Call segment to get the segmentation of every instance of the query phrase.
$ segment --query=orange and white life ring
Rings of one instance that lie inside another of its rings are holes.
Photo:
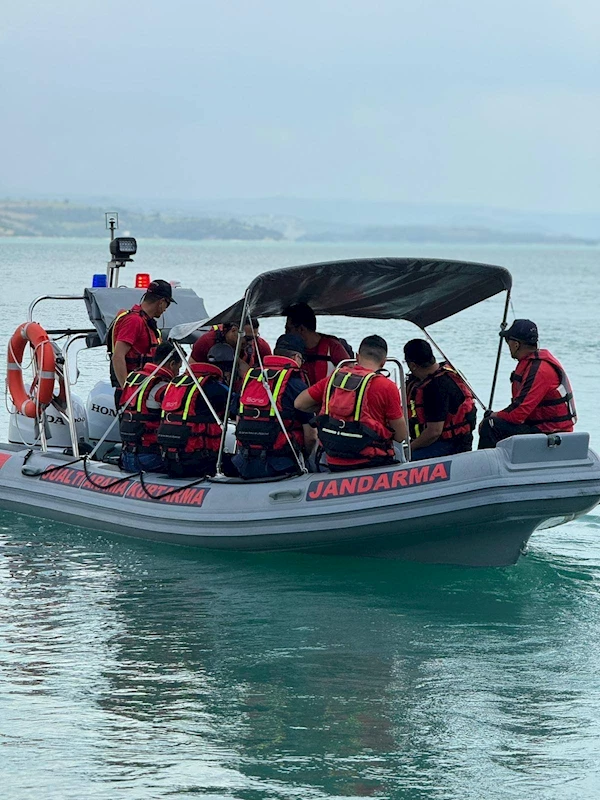
[[[14,404],[18,411],[28,418],[36,418],[43,409],[52,402],[55,379],[55,353],[51,342],[46,332],[39,323],[29,322],[21,325],[16,329],[9,343],[7,361],[7,386]],[[23,380],[22,362],[25,349],[28,342],[34,349],[34,356],[36,364],[36,376],[30,391],[26,391]]]

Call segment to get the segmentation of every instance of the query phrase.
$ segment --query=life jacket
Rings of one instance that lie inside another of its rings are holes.
[[[217,455],[220,445],[222,430],[199,391],[197,383],[203,390],[210,381],[223,382],[223,372],[214,365],[203,363],[196,363],[191,366],[196,381],[188,373],[171,381],[167,387],[162,402],[161,420],[158,430],[157,439],[164,457],[177,459],[181,454]]]
[[[162,384],[166,386],[173,377],[172,373],[163,367],[156,369],[157,364],[147,363],[139,370],[129,373],[123,387],[120,400],[122,409],[120,413],[120,433],[123,444],[139,452],[143,451],[158,452],[157,433],[160,423],[161,411],[158,391],[153,391]],[[154,409],[148,406],[148,402],[153,394],[158,407]]]
[[[317,345],[316,352],[310,353],[307,352],[304,357],[306,376],[311,376],[313,380],[308,380],[309,383],[315,383],[324,378],[332,374],[338,363],[331,355],[331,346],[332,342],[336,342],[342,345],[348,354],[349,358],[353,358],[354,356],[352,349],[345,340],[329,334],[320,334],[321,337]],[[307,370],[307,365],[314,365],[311,370]],[[324,369],[319,367],[319,362],[323,363]]]
[[[282,429],[265,386],[266,381],[288,436],[295,450],[301,452],[304,442],[302,424],[293,412],[283,407],[283,398],[290,379],[294,376],[300,376],[300,369],[294,360],[280,356],[266,356],[263,361],[265,369],[253,368],[247,372],[242,385],[239,408],[239,417],[236,429],[236,436],[240,446],[250,456],[292,456],[288,439]]]
[[[319,438],[327,456],[345,460],[349,463],[362,463],[366,460],[372,461],[392,459],[394,455],[393,440],[393,431],[386,426],[382,420],[376,418],[370,410],[368,397],[371,381],[388,379],[359,365],[347,365],[335,370],[331,376],[327,385],[320,414],[317,419]]]
[[[424,390],[431,382],[441,376],[445,375],[451,378],[462,394],[463,398],[456,412],[447,414],[440,438],[446,440],[462,437],[472,434],[476,424],[476,411],[472,391],[466,382],[449,363],[443,362],[436,371],[420,382],[413,376],[407,381],[407,398],[409,409],[409,429],[411,438],[415,439],[422,433],[427,424],[424,405]]]
[[[551,365],[557,373],[559,380],[558,386],[549,390],[544,398],[533,411],[530,417],[526,419],[526,424],[540,427],[543,432],[551,432],[556,430],[571,431],[577,420],[577,416],[571,384],[560,362],[546,349],[535,351],[530,358],[526,358],[519,361],[515,370],[511,376],[512,396],[515,400],[522,391],[523,376],[532,366],[531,362],[536,360],[543,361]]]
[[[119,384],[112,363],[112,357],[116,343],[115,333],[118,323],[130,314],[137,314],[144,322],[148,337],[148,344],[145,353],[139,353],[131,346],[125,357],[126,366],[128,374],[139,369],[152,360],[156,348],[161,342],[161,335],[155,321],[146,314],[140,306],[135,306],[131,309],[121,309],[113,320],[107,331],[106,338],[107,351],[111,360],[110,367],[111,384],[117,388]]]

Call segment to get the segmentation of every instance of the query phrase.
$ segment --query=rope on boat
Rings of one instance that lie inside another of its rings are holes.
[[[161,500],[164,498],[188,489],[193,487],[205,481],[207,476],[204,476],[180,487],[174,487],[159,495],[153,495],[148,489],[145,483],[144,484],[143,472],[139,472],[140,484],[143,490],[148,497],[153,500]]]

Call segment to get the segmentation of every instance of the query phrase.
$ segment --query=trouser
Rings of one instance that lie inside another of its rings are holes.
[[[165,472],[166,468],[164,462],[160,453],[138,453],[124,449],[121,455],[121,468],[126,471],[131,472],[138,472],[142,471],[151,472]]]
[[[273,458],[256,456],[249,456],[241,452],[233,456],[233,465],[237,470],[242,478],[247,480],[276,477],[285,475],[298,473],[298,466],[296,462],[290,458],[278,457]]]
[[[424,459],[440,457],[471,451],[473,443],[473,435],[469,433],[449,439],[440,439],[428,446],[411,452],[411,461],[424,460]]]
[[[483,420],[480,428],[478,449],[487,449],[494,448],[498,442],[511,436],[529,434],[538,434],[543,433],[537,427],[525,424],[519,424],[511,423],[503,419],[495,417],[488,417]]]
[[[450,440],[444,440],[440,439],[428,446],[411,451],[411,461],[421,460],[454,454],[461,451],[456,449],[455,444]]]
[[[188,453],[184,453],[177,457],[168,453],[165,460],[166,470],[170,477],[179,478],[214,476],[216,472],[217,460],[217,454],[212,455]],[[238,475],[236,471],[232,466],[231,461],[232,455],[224,452],[222,460],[222,470],[224,474],[230,477]]]

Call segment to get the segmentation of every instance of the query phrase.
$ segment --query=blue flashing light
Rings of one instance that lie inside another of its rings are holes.
[[[107,275],[103,273],[101,274],[93,274],[92,287],[95,288],[107,288]]]

